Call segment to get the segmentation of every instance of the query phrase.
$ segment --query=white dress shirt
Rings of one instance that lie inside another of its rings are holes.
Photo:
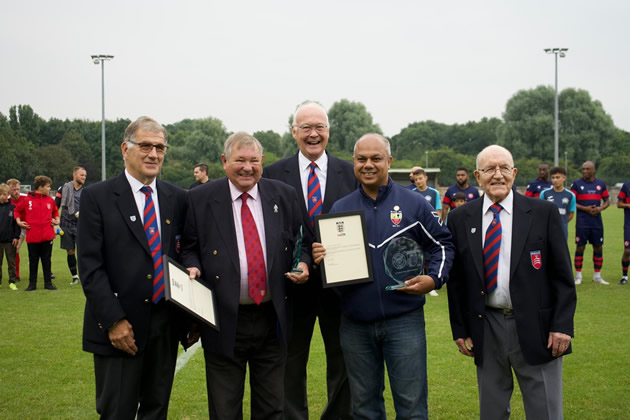
[[[311,160],[304,156],[301,151],[298,154],[298,162],[302,188],[306,207],[308,210],[308,179],[310,171],[310,166]],[[314,161],[317,165],[315,172],[319,180],[322,200],[322,209],[325,195],[327,176],[328,155],[324,152],[320,158]]]
[[[512,235],[513,211],[513,192],[511,189],[509,194],[503,201],[499,202],[503,209],[499,214],[502,230],[502,236],[499,254],[499,258],[497,276],[497,286],[495,290],[486,296],[486,304],[492,307],[499,308],[512,309],[512,305],[509,288]],[[490,207],[494,203],[484,194],[482,210],[482,223],[483,241],[482,246],[485,245],[485,234],[493,219],[493,213]]]
[[[140,216],[140,223],[144,224],[144,212],[146,197],[144,193],[139,190],[146,185],[134,178],[125,168],[125,175],[130,185],[138,212]],[[160,210],[157,190],[156,179],[154,178],[152,182],[148,186],[153,190],[151,195],[154,205],[158,229],[161,239],[161,225]]]
[[[240,304],[254,304],[253,300],[249,296],[249,286],[247,256],[244,240],[241,215],[242,201],[241,197],[242,193],[228,180],[232,202],[233,216],[239,256],[240,278]],[[262,204],[257,184],[247,192],[250,196],[247,201],[247,203],[257,228],[258,233],[263,253],[266,271],[268,269],[266,249],[266,242]],[[262,301],[265,302],[271,300],[271,291],[268,285],[268,270],[267,277],[266,294]]]

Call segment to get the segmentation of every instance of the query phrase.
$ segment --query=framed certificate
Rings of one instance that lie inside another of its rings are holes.
[[[326,250],[326,255],[320,264],[322,276],[323,287],[333,287],[357,283],[369,282],[373,281],[372,265],[367,242],[367,234],[365,224],[365,219],[363,211],[353,211],[315,216],[317,242],[322,243]]]
[[[191,314],[214,329],[219,330],[219,326],[216,314],[216,308],[214,295],[211,289],[210,289],[196,279],[191,280],[187,270],[180,265],[173,259],[167,256],[163,256],[163,262],[165,273],[165,298]]]

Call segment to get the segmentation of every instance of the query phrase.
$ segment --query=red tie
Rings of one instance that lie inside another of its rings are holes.
[[[321,214],[322,210],[322,202],[320,185],[318,177],[315,171],[317,165],[315,162],[311,162],[309,166],[310,166],[309,176],[308,177],[307,194],[309,218],[311,222],[312,227],[314,227],[314,216]]]
[[[242,227],[247,259],[248,273],[249,295],[254,302],[259,306],[266,294],[266,268],[261,244],[256,225],[251,212],[247,204],[247,200],[250,196],[246,192],[241,195],[242,202],[241,215]]]

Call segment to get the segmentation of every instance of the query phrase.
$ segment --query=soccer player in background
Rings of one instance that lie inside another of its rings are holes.
[[[622,285],[626,285],[628,281],[628,268],[630,264],[630,181],[623,184],[618,195],[617,207],[624,209],[624,252],[622,258],[622,277],[618,284]]]
[[[603,242],[604,232],[601,212],[609,207],[609,194],[605,183],[601,180],[595,178],[596,169],[594,163],[590,161],[583,162],[581,170],[583,177],[573,182],[571,190],[576,196],[577,217],[576,222],[576,247],[574,263],[576,271],[575,284],[582,284],[582,272],[583,256],[586,245],[589,241],[593,248],[593,256],[594,272],[593,281],[605,285],[610,284],[601,277],[601,270],[603,263]]]
[[[542,191],[551,187],[553,183],[549,181],[550,168],[547,163],[541,163],[538,168],[539,176],[534,180],[530,181],[527,187],[525,195],[529,197],[539,197]]]
[[[576,199],[574,194],[563,186],[566,180],[566,170],[562,167],[555,167],[551,169],[551,180],[553,187],[546,189],[541,192],[539,197],[548,201],[552,201],[557,205],[563,224],[565,239],[568,239],[568,224],[572,219],[576,210]]]
[[[442,201],[443,206],[441,215],[443,220],[446,220],[446,216],[449,210],[455,208],[452,198],[455,193],[461,193],[465,194],[466,202],[472,201],[480,196],[478,189],[469,184],[469,176],[467,168],[461,167],[456,170],[456,183],[447,189],[447,190]]]

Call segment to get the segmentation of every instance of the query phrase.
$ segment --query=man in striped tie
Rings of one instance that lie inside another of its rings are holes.
[[[292,286],[290,290],[292,323],[285,376],[285,415],[287,420],[307,420],[309,412],[307,393],[307,367],[315,323],[319,321],[319,329],[325,346],[327,403],[321,413],[321,420],[352,419],[349,386],[339,336],[339,329],[341,316],[339,299],[334,290],[322,288],[321,272],[318,266],[312,264],[308,283]],[[314,216],[328,213],[336,201],[357,189],[358,184],[354,176],[352,164],[336,157],[326,150],[329,137],[329,122],[326,110],[321,104],[313,101],[305,101],[296,108],[292,128],[292,134],[299,149],[294,155],[284,158],[265,168],[263,176],[281,181],[295,188],[299,198],[300,213],[303,221],[304,242],[310,254],[311,245],[315,240]]]
[[[474,358],[477,371],[481,419],[509,419],[513,386],[513,371],[516,375],[523,397],[525,412],[528,419],[559,419],[563,418],[562,401],[562,356],[571,352],[576,295],[571,266],[571,260],[557,207],[553,203],[513,193],[512,188],[517,171],[511,153],[501,146],[492,145],[481,151],[477,157],[475,177],[485,192],[482,200],[474,200],[450,213],[448,223],[456,248],[456,254],[448,285],[449,310],[452,334],[460,353]]]
[[[177,354],[177,341],[186,333],[180,328],[181,312],[164,299],[163,255],[178,259],[186,207],[185,192],[181,189],[157,179],[168,147],[166,131],[159,123],[149,117],[141,117],[127,127],[121,147],[126,170],[117,177],[84,188],[81,199],[81,216],[79,220],[79,268],[86,299],[83,340],[83,349],[94,354],[94,366],[96,386],[96,408],[102,419],[166,419]],[[194,342],[196,338],[192,337],[186,346]]]
[[[204,325],[200,329],[205,358],[209,413],[210,419],[242,419],[242,404],[245,379],[248,368],[251,393],[251,418],[284,420],[284,374],[289,331],[288,310],[289,298],[287,290],[290,283],[304,284],[309,278],[308,253],[302,251],[301,273],[291,273],[294,248],[301,221],[296,190],[277,180],[262,179],[263,150],[259,140],[244,132],[237,132],[226,139],[222,160],[227,177],[196,187],[188,192],[188,209],[182,251],[184,266],[188,268],[191,278],[198,277],[212,289],[216,297],[217,316],[220,332]]]

